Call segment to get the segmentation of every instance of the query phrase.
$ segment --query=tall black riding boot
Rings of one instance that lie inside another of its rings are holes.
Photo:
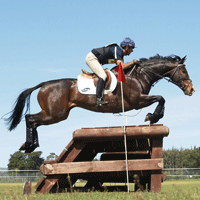
[[[100,77],[97,83],[96,90],[96,107],[108,104],[109,102],[103,100],[103,90],[105,86],[105,81],[101,78]]]

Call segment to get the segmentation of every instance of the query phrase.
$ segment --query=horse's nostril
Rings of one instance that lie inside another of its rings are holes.
[[[189,94],[190,94],[190,97],[195,91],[196,90],[192,87]]]
[[[192,95],[195,91],[195,89],[193,87],[191,90]]]

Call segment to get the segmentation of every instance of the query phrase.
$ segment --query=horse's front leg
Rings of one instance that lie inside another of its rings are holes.
[[[164,115],[164,108],[165,100],[162,96],[158,95],[141,95],[140,101],[139,103],[139,107],[141,108],[149,106],[154,103],[157,102],[158,102],[158,104],[153,114],[149,113],[146,116],[145,121],[150,121],[151,124],[158,122],[160,118],[161,119]]]

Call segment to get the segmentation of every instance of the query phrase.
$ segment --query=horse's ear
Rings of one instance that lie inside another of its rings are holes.
[[[183,64],[185,62],[186,58],[186,56],[182,58],[179,62],[179,64]]]

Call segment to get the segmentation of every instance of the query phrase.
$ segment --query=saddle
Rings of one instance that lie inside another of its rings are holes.
[[[94,81],[94,85],[96,86],[99,79],[99,77],[94,73],[87,72],[87,71],[82,69],[82,73],[81,76],[83,76],[87,78],[95,80]],[[106,69],[104,70],[107,76],[105,85],[105,89],[109,89],[112,79],[111,75],[110,74],[108,69]]]

